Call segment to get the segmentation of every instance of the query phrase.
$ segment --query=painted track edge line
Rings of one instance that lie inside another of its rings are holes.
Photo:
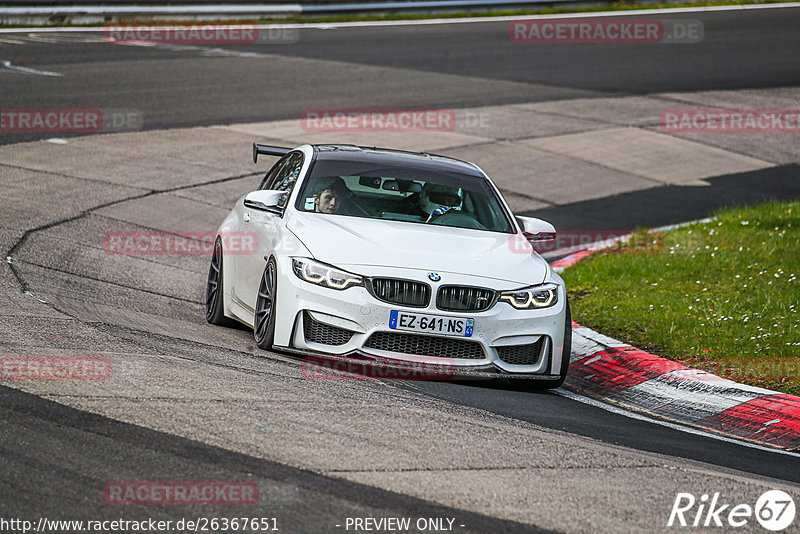
[[[628,408],[593,397],[587,396],[576,391],[562,387],[553,391],[554,394],[625,417],[654,424],[690,434],[697,435],[758,450],[800,458],[800,452],[788,451],[780,448],[770,447],[712,432],[706,430],[667,420],[660,417],[655,417],[648,413],[635,411]]]
[[[554,18],[587,18],[647,15],[737,11],[763,9],[796,8],[800,7],[800,2],[785,2],[783,3],[751,4],[654,9],[630,10],[539,15],[532,15],[439,19],[406,20],[386,21],[363,21],[318,23],[261,24],[255,25],[258,29],[281,28],[330,29],[360,27],[399,26],[478,23],[495,22],[509,22],[519,20],[532,20]],[[69,33],[74,32],[103,32],[103,27],[60,27],[34,26],[23,28],[0,28],[0,33],[43,32]]]

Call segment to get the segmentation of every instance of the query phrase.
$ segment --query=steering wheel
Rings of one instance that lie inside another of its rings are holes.
[[[487,228],[479,222],[473,217],[458,211],[449,211],[439,216],[430,222],[434,224],[450,226],[454,226],[471,229],[479,229],[484,230]]]

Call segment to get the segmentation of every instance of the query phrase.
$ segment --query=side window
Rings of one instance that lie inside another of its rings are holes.
[[[260,190],[268,190],[272,189],[272,184],[274,183],[276,175],[280,172],[281,168],[285,165],[290,157],[290,154],[282,158],[277,162],[273,166],[268,172],[264,178],[261,182],[258,188]]]
[[[285,191],[288,193],[282,199],[279,204],[281,208],[285,207],[291,192],[298,179],[303,163],[303,155],[299,152],[294,152],[289,155],[285,163],[278,172],[274,180],[270,185],[270,189]]]

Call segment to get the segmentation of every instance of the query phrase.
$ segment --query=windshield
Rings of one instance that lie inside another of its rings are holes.
[[[509,233],[514,231],[497,195],[485,178],[449,172],[433,172],[429,170],[404,167],[377,167],[366,163],[317,160],[297,199],[295,208],[301,211],[427,224]]]

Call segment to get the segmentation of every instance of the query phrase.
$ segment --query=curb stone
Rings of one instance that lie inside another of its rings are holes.
[[[594,331],[573,321],[573,337],[570,369],[565,386],[579,393],[632,410],[722,435],[790,451],[800,451],[800,397],[742,384],[649,353]],[[550,265],[556,272],[560,272],[603,247],[593,247],[575,252]]]

